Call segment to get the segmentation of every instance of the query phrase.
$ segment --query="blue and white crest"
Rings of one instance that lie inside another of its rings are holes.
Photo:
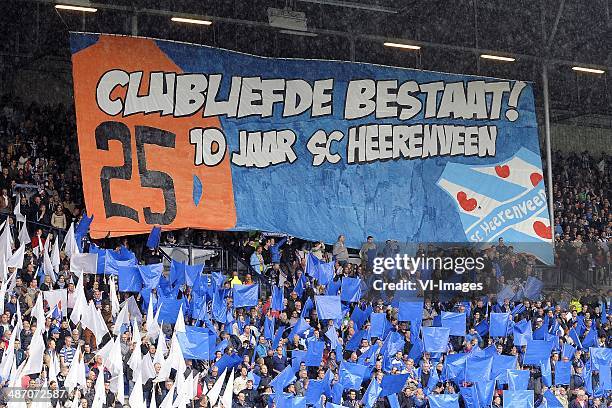
[[[471,242],[494,242],[503,236],[505,243],[511,243],[518,251],[532,253],[547,262],[552,260],[552,235],[540,157],[526,148],[520,148],[513,157],[500,163],[488,165],[469,165],[451,162],[446,164],[437,184],[451,196],[457,207],[467,240]]]

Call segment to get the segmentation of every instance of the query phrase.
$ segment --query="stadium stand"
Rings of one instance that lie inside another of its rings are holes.
[[[2,277],[0,331],[0,376],[5,404],[10,394],[50,386],[53,406],[108,407],[170,406],[180,384],[191,384],[191,395],[175,396],[189,406],[216,406],[218,400],[240,408],[284,406],[278,395],[304,397],[293,403],[319,407],[340,405],[351,407],[451,407],[460,394],[462,406],[502,406],[502,399],[516,398],[510,391],[533,390],[537,406],[601,407],[610,406],[611,316],[612,303],[610,257],[612,217],[610,210],[611,156],[586,153],[554,154],[555,239],[557,268],[545,278],[564,284],[572,278],[585,290],[573,291],[543,283],[535,258],[512,250],[501,242],[484,252],[489,262],[478,279],[486,283],[482,297],[440,299],[436,293],[428,293],[410,317],[382,298],[344,300],[336,314],[330,293],[350,294],[349,279],[369,280],[368,257],[388,249],[365,243],[358,262],[339,241],[332,247],[288,237],[186,230],[162,233],[163,248],[217,248],[204,264],[192,266],[173,261],[155,278],[156,265],[170,260],[154,245],[148,249],[146,236],[78,242],[80,225],[86,224],[72,109],[60,106],[26,105],[14,98],[4,97],[0,106],[0,210],[7,216],[12,250],[7,275]],[[118,282],[111,276],[74,270],[79,247],[107,258],[101,269],[109,268],[110,258],[119,263]],[[121,281],[127,266],[140,272],[141,283]],[[191,344],[192,333],[207,332],[208,344]],[[318,268],[332,261],[332,276],[324,280]],[[448,327],[452,330],[429,338],[428,331]],[[235,262],[223,262],[222,250],[235,256]],[[120,367],[122,374],[112,378],[108,367]],[[34,367],[36,353],[43,354],[42,366]],[[256,280],[261,296],[248,290]],[[142,373],[132,371],[138,361],[143,363]],[[157,314],[152,314],[154,301],[159,306]],[[475,397],[481,405],[467,405]],[[542,284],[531,293],[533,282]],[[19,367],[21,378],[11,374]],[[67,243],[60,252],[59,239]],[[234,379],[223,386],[223,377]],[[25,255],[18,251],[25,243]]]

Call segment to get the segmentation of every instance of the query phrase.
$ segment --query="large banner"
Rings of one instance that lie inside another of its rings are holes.
[[[339,234],[345,234],[349,245],[355,246],[371,234],[378,240],[393,239],[405,242],[495,242],[501,237],[508,243],[539,243],[551,248],[551,233],[543,178],[532,87],[525,82],[456,75],[347,62],[266,58],[203,46],[142,38],[74,33],[71,41],[79,146],[87,211],[95,216],[91,229],[93,238],[149,232],[153,224],[168,229],[189,227],[220,230],[252,229],[282,232],[308,239],[334,242]]]

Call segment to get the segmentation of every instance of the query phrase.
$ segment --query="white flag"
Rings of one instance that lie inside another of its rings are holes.
[[[50,358],[48,366],[48,377],[50,381],[57,381],[57,376],[60,372],[60,366],[57,358],[56,353],[53,353]]]
[[[45,275],[49,275],[52,277],[52,281],[55,282],[57,279],[55,271],[53,265],[49,256],[47,250],[43,251],[43,270]]]
[[[83,360],[81,358],[81,354],[80,345],[78,345],[76,351],[75,355],[71,363],[68,374],[65,379],[64,383],[64,387],[70,392],[79,385],[82,386],[86,385],[85,368]]]
[[[21,227],[18,238],[20,243],[20,245],[26,245],[32,242],[27,228],[27,223],[24,216],[24,221]]]
[[[37,322],[38,327],[43,327],[46,320],[44,312],[43,301],[43,297],[42,292],[39,292],[39,294],[33,309],[31,315],[36,318]]]
[[[118,299],[117,290],[114,277],[112,275],[109,279],[109,290],[110,294],[111,312],[113,317],[116,317],[119,312],[120,308],[119,300]]]
[[[102,408],[106,401],[106,394],[104,384],[104,368],[99,366],[99,371],[94,388],[95,392],[93,401],[91,407],[94,408]]]
[[[2,361],[0,365],[0,376],[3,378],[9,378],[11,369],[15,361],[15,352],[14,345],[17,333],[21,330],[13,330],[13,331],[9,340],[8,346],[2,358]]]
[[[175,321],[174,331],[177,332],[186,332],[186,331],[183,312],[182,308],[182,304],[181,303],[179,310],[179,311],[176,322]]]
[[[220,401],[224,408],[231,408],[232,406],[233,383],[234,381],[234,372],[233,368],[232,368],[223,396],[222,396]]]
[[[74,231],[74,221],[69,228],[66,235],[64,242],[64,251],[68,257],[72,258],[76,254],[80,254],[79,248],[76,241]]]
[[[59,237],[56,237],[51,252],[51,263],[56,274],[59,273],[59,268],[61,260],[60,258],[59,243]]]
[[[11,257],[12,253],[11,241],[10,234],[10,229],[6,220],[3,224],[4,228],[0,236],[0,253],[7,259]]]
[[[162,402],[159,407],[160,408],[172,408],[174,395],[176,384],[173,384],[167,395],[164,398]]]
[[[6,300],[7,288],[9,282],[10,281],[6,280],[0,284],[0,314],[4,314],[4,308]],[[5,378],[7,377],[5,377],[0,375],[0,377]],[[20,302],[16,303],[19,304],[19,303]]]
[[[66,304],[67,300],[67,289],[54,289],[56,290],[43,291],[44,300],[46,300],[48,304],[49,309],[49,314],[51,314],[54,308],[59,305],[59,310],[63,311],[67,310]]]
[[[45,325],[37,326],[36,330],[33,335],[28,351],[29,355],[26,366],[24,368],[22,375],[26,375],[35,373],[39,373],[42,371],[43,361],[43,357],[45,349],[45,345],[44,340],[42,334],[42,330]]]
[[[12,255],[6,262],[6,267],[11,267],[21,269],[23,266],[24,259],[25,253],[25,246],[27,245],[22,243],[18,249]]]
[[[146,407],[143,397],[142,374],[140,370],[136,370],[134,374],[134,386],[132,391],[128,399],[130,407]]]
[[[160,328],[157,319],[160,310],[159,307],[157,313],[154,317],[153,310],[153,299],[150,299],[147,312],[146,323],[147,334],[150,340],[155,340],[159,336],[160,332]]]
[[[211,407],[214,407],[219,397],[219,395],[223,386],[224,379],[227,372],[227,370],[225,370],[218,378],[213,387],[209,390],[207,394],[209,401]],[[232,385],[228,386],[231,390],[232,386]]]
[[[133,372],[141,370],[142,364],[141,344],[142,344],[140,331],[137,323],[133,320],[132,340],[135,344],[134,349],[128,361],[128,366],[131,368]]]
[[[21,208],[20,199],[19,195],[16,200],[18,202],[17,203],[14,209],[14,213],[17,222],[25,222],[25,217],[21,212]]]
[[[122,407],[125,403],[125,399],[124,378],[123,366],[122,361],[120,365],[119,363],[119,372],[117,378],[117,392],[116,390],[117,400],[121,403]],[[155,396],[153,395],[152,399],[154,400]],[[118,355],[121,355],[120,351]]]
[[[79,280],[75,289],[76,294],[75,303],[73,307],[70,319],[74,325],[77,325],[81,320],[82,315],[87,312],[88,307],[84,290],[83,278],[79,279]]]
[[[78,254],[73,254],[70,260],[70,271],[80,278],[83,272],[85,273],[94,274],[97,272],[97,253],[85,253],[81,254],[77,253]]]
[[[5,258],[0,256],[0,281],[4,282],[7,280],[8,276],[8,270],[7,261],[4,259]]]
[[[156,353],[153,360],[153,364],[157,364],[158,363],[163,364],[165,357],[165,356],[168,351],[166,344],[166,340],[164,335],[161,335],[158,340],[156,349]]]
[[[113,329],[113,334],[118,336],[121,332],[121,328],[123,324],[129,324],[128,302],[127,301],[123,303],[123,306],[120,311],[115,321]]]
[[[96,339],[96,344],[100,345],[105,335],[109,333],[106,325],[102,317],[100,312],[91,300],[88,306],[88,310],[81,316],[81,324],[85,327],[92,331]]]

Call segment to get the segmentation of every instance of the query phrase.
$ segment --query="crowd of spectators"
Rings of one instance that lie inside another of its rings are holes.
[[[461,407],[472,406],[464,392],[477,384],[448,373],[449,356],[517,356],[515,368],[530,370],[528,389],[532,390],[538,407],[549,389],[564,407],[612,407],[610,389],[605,389],[605,376],[593,367],[589,347],[612,348],[610,316],[612,293],[600,286],[575,293],[563,290],[545,291],[535,299],[497,297],[507,285],[517,294],[527,278],[535,275],[536,257],[516,252],[502,241],[482,252],[455,248],[486,257],[485,269],[464,278],[485,283],[479,296],[443,298],[438,292],[424,293],[422,327],[439,326],[439,316],[446,311],[466,313],[466,336],[450,336],[447,353],[428,353],[419,348],[419,327],[398,318],[398,307],[388,299],[364,298],[357,302],[343,302],[348,312],[335,326],[320,318],[314,300],[316,295],[326,294],[332,282],[324,285],[305,272],[307,259],[311,255],[323,262],[335,260],[332,283],[347,277],[369,280],[368,257],[389,250],[368,241],[357,255],[345,247],[341,237],[334,246],[283,237],[272,237],[254,233],[222,233],[187,229],[163,234],[163,242],[172,245],[192,244],[224,247],[241,257],[249,269],[220,271],[224,279],[215,290],[225,291],[231,316],[225,323],[211,318],[206,325],[218,335],[216,351],[208,360],[187,360],[177,366],[173,349],[176,325],[161,322],[161,334],[153,335],[145,299],[138,293],[118,292],[121,308],[129,306],[130,324],[115,328],[118,310],[113,304],[113,278],[94,274],[78,275],[70,271],[70,255],[62,250],[57,276],[39,273],[51,241],[64,237],[69,226],[81,218],[84,209],[73,113],[66,108],[21,103],[18,99],[5,97],[0,100],[0,212],[6,215],[16,251],[20,246],[20,222],[14,218],[16,204],[26,218],[31,243],[27,244],[23,265],[0,274],[4,289],[0,325],[0,383],[3,387],[2,404],[8,403],[13,388],[63,390],[51,394],[51,406],[120,407],[128,404],[140,377],[145,406],[173,406],[208,407],[231,387],[231,404],[237,408],[266,407],[330,406],[393,408],[434,407],[431,396],[461,394]],[[557,264],[577,275],[590,273],[596,285],[610,285],[610,247],[611,238],[610,185],[612,157],[558,152],[554,154],[555,238]],[[546,324],[546,335],[556,340],[549,357],[553,381],[547,380],[540,366],[523,365],[525,346],[516,345],[512,334],[493,338],[479,328],[494,313],[509,312],[514,323],[527,322],[534,333]],[[98,309],[110,334],[98,340],[90,328],[70,320],[81,284],[86,298]],[[101,247],[131,251],[144,263],[161,262],[159,252],[145,249],[146,236],[116,241],[102,240],[95,243]],[[267,286],[255,307],[234,309],[231,305],[232,286],[253,284],[254,280]],[[362,336],[355,348],[347,346],[371,327],[370,313],[384,314],[388,332],[398,333],[402,341],[390,353],[386,337]],[[45,351],[41,371],[14,378],[31,356],[31,346],[39,334],[43,338]],[[36,303],[41,291],[67,290],[67,305],[53,308],[44,302],[45,321],[38,321]],[[382,397],[374,391],[387,375],[408,374],[407,381],[398,393]],[[321,361],[310,366],[294,358],[320,340],[325,344]],[[230,377],[216,366],[234,355],[241,359],[234,369],[234,382],[213,388],[219,377]],[[344,362],[364,366],[368,370],[350,387],[341,369]],[[123,378],[111,366],[105,349],[117,336]],[[555,384],[555,366],[571,361],[571,377],[568,384]],[[73,364],[83,364],[86,382],[71,388],[68,381]],[[498,380],[489,405],[501,408],[507,385]],[[281,310],[272,310],[271,286],[281,287],[284,299]],[[194,393],[183,404],[175,400],[189,378]],[[176,290],[189,303],[197,297],[185,282]],[[205,325],[198,315],[184,313],[186,326]],[[280,388],[278,377],[292,364],[295,369]],[[434,278],[446,278],[441,271],[417,271],[416,278],[425,273]],[[423,245],[422,252],[442,254],[449,250]],[[322,382],[326,385],[314,396],[307,390]],[[134,372],[146,365],[153,367],[144,377]],[[304,324],[299,335],[290,336],[296,326]],[[569,356],[563,346],[571,345],[577,350]],[[263,329],[272,322],[272,336]],[[142,365],[133,365],[137,352]],[[367,312],[362,320],[355,311]],[[161,295],[154,288],[152,297]]]
[[[612,180],[612,158],[604,154],[594,156],[585,151],[581,153],[562,154],[556,151],[553,156],[553,185],[555,216],[554,234],[558,263],[562,269],[573,271],[580,275],[588,276],[591,284],[612,284],[612,276],[610,272],[610,258],[609,245],[612,232],[611,190]]]

